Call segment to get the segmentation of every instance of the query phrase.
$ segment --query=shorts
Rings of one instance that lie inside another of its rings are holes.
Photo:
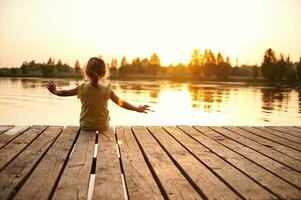
[[[85,131],[98,131],[102,132],[108,130],[109,126],[109,124],[108,124],[103,128],[93,128],[81,126],[81,130],[82,129]]]

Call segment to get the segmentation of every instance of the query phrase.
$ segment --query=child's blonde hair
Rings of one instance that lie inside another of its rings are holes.
[[[99,80],[99,77],[101,77],[105,78],[107,70],[106,71],[106,66],[104,61],[101,58],[93,57],[91,58],[90,58],[87,64],[85,72],[87,77],[90,79],[93,85],[97,85]]]

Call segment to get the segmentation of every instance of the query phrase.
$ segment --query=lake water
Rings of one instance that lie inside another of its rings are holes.
[[[225,84],[202,84],[176,83],[168,81],[158,81],[154,82],[140,81],[111,81],[112,87],[116,94],[122,98],[135,105],[144,104],[150,105],[153,111],[148,114],[143,114],[126,110],[119,107],[112,102],[109,103],[109,107],[112,125],[174,125],[179,124],[220,125],[301,125],[301,91],[291,88],[279,88],[259,86],[247,86],[241,83]],[[0,78],[0,124],[31,125],[35,124],[64,125],[78,125],[80,109],[80,101],[75,97],[58,97],[51,94],[45,89],[46,79],[24,78]],[[73,88],[84,81],[56,79],[55,81],[60,89]]]

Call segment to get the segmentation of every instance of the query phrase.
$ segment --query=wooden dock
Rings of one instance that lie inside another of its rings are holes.
[[[99,133],[81,130],[75,126],[2,126],[0,128],[0,199],[25,199],[32,200],[55,199],[61,200],[80,199],[136,199],[227,199],[301,199],[301,127],[258,127],[216,126],[212,127],[202,126],[175,126],[161,127],[157,126],[111,127],[107,131]]]

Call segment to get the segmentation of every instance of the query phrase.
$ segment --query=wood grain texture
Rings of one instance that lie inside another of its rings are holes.
[[[259,129],[265,131],[265,132],[270,134],[274,136],[278,136],[279,137],[290,141],[294,143],[301,144],[301,138],[294,136],[290,134],[288,134],[282,131],[277,130],[277,129],[266,127],[256,127]],[[291,132],[289,131],[288,131],[289,133]]]
[[[28,129],[29,129],[29,126],[15,126],[13,127],[2,134],[0,136],[0,149],[7,145],[10,142],[23,133]]]
[[[242,131],[235,132],[245,137],[263,145],[269,148],[273,149],[298,160],[301,161],[301,155],[299,151],[293,149],[281,144],[275,142],[265,138],[258,136],[260,135],[253,134],[252,130],[254,129],[251,127],[244,126],[242,127],[238,127],[236,128],[244,130]]]
[[[12,162],[3,170],[0,173],[0,199],[10,199],[19,189],[27,179],[36,166],[52,144],[61,132],[63,127],[49,127],[38,137]]]
[[[141,127],[137,126],[138,127],[131,127],[137,139],[141,145],[148,159],[160,181],[165,190],[167,195],[169,199],[202,199],[201,197],[194,189],[191,185],[181,173],[164,151],[150,134],[145,127]]]
[[[289,135],[295,136],[296,137],[301,138],[301,129],[296,128],[291,126],[268,126],[268,128],[269,128],[280,131]]]
[[[94,188],[93,199],[123,199],[125,194],[124,195],[121,174],[121,170],[118,155],[117,149],[117,145],[114,132],[112,126],[106,131],[102,132],[98,134],[98,144],[99,144],[97,156],[96,173],[95,187]]]
[[[13,127],[13,125],[0,125],[0,135]]]
[[[60,179],[57,187],[55,191],[52,199],[65,200],[63,199],[70,200],[74,199],[79,200],[86,200],[87,198],[88,187],[93,155],[95,140],[95,132],[81,130],[78,139],[70,156],[68,162]]]
[[[68,156],[71,151],[72,145],[74,143],[80,127],[68,126],[63,131],[47,153],[46,154],[22,187],[18,192],[14,198],[16,200],[35,200],[48,199],[51,193],[54,188],[56,181],[58,181],[60,172],[63,170],[64,163],[68,161]]]
[[[246,174],[247,174],[268,190],[280,198],[288,199],[291,198],[299,198],[301,194],[301,191],[274,175],[260,167],[246,158],[222,145],[206,136],[207,133],[213,131],[207,127],[203,127],[197,126],[196,127],[198,131],[191,127],[185,126],[180,126],[181,129],[194,138],[199,142],[203,144],[227,161],[238,168]]]
[[[178,140],[181,144],[191,151],[195,156],[207,165],[226,182],[231,186],[242,196],[246,199],[272,199],[276,197],[270,193],[254,181],[237,169],[215,154],[209,149],[204,146],[199,144],[198,142],[191,138],[179,129],[175,127],[170,127],[163,127],[168,133]]]
[[[223,128],[229,130],[223,135],[225,136],[244,145],[257,151],[258,152],[262,153],[262,154],[271,158],[279,162],[288,166],[301,173],[301,161],[299,161],[283,153],[262,144],[256,142],[241,135],[245,131],[234,126],[228,126]]]
[[[0,125],[1,132],[0,137],[0,199],[4,200],[77,199],[117,199],[129,199],[133,200],[148,199],[160,200],[165,199],[301,199],[301,153],[298,140],[301,127],[291,127],[283,126],[279,127],[219,126],[210,127],[206,126],[157,126],[111,127],[107,130],[98,134],[94,131],[84,131],[76,127],[44,126],[16,126],[4,131],[9,125]]]
[[[280,144],[284,145],[288,147],[298,151],[301,152],[301,145],[297,143],[291,141],[277,136],[269,133],[267,129],[266,131],[266,128],[250,127],[245,127],[243,128],[248,128],[248,130],[254,134],[258,135],[259,136],[267,139],[277,143]]]
[[[179,144],[167,133],[161,128],[157,126],[153,127],[148,127],[149,131],[153,134],[155,138],[157,138],[159,143],[163,145],[168,152],[171,158],[180,166],[181,170],[187,174],[196,185],[204,194],[208,199],[240,199],[240,197],[235,193],[217,177],[208,169],[187,151]]]
[[[32,126],[32,127],[20,136],[1,149],[0,150],[0,171],[3,170],[6,165],[18,156],[19,152],[20,153],[43,132],[47,127],[48,126]]]
[[[163,197],[156,182],[155,181],[147,165],[136,141],[134,137],[130,127],[116,127],[116,132],[118,139],[117,143],[118,143],[120,150],[121,158],[127,186],[128,192],[130,199],[136,200],[141,199],[154,199],[156,200],[163,199]]]
[[[273,160],[255,151],[224,136],[225,135],[227,135],[230,131],[227,130],[220,127],[211,127],[212,131],[204,132],[205,136],[206,135],[212,139],[217,141],[221,144],[245,157],[258,165],[290,183],[291,183],[297,186],[301,186],[301,175],[300,173],[293,170],[280,163]]]

